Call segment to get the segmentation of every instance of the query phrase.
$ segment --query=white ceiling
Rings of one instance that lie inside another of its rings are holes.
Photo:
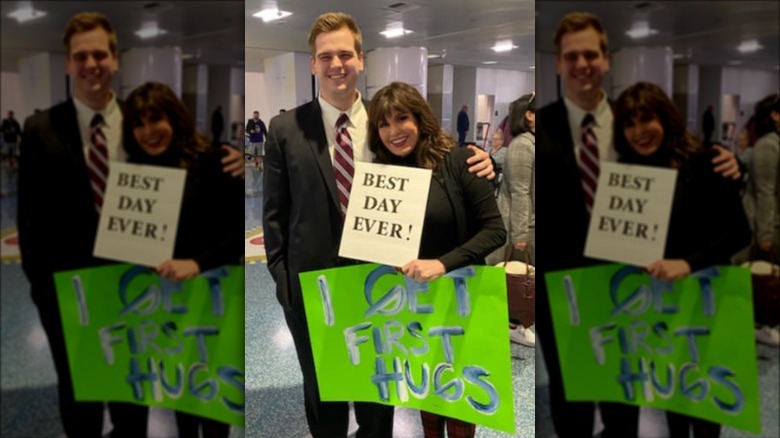
[[[780,56],[780,1],[590,1],[586,2],[568,1],[540,1],[536,3],[537,49],[542,52],[555,53],[553,41],[555,29],[559,20],[568,12],[583,11],[594,13],[601,18],[608,32],[610,51],[626,47],[649,46],[671,46],[676,54],[685,55],[676,63],[688,63],[709,66],[728,66],[730,61],[741,61],[740,68],[775,70]],[[650,29],[656,29],[659,33],[635,41],[625,34],[636,20],[648,20]],[[757,39],[764,48],[758,52],[743,54],[735,49],[745,39]]]
[[[32,1],[34,9],[48,12],[44,17],[22,24],[6,15],[16,9],[18,1],[0,1],[2,71],[17,71],[18,58],[45,51],[65,53],[61,41],[63,31],[70,18],[78,12],[93,11],[104,13],[112,22],[117,32],[120,51],[135,47],[166,46],[180,46],[185,55],[193,55],[192,60],[184,60],[185,64],[192,62],[198,62],[210,65],[243,67],[244,52],[243,47],[243,19],[244,1],[238,1]],[[168,33],[154,39],[142,40],[133,33],[141,27],[142,22],[149,19],[156,19],[160,27]]]
[[[535,26],[534,17],[534,2],[530,0],[330,0],[314,2],[309,0],[277,0],[278,9],[293,12],[292,16],[275,22],[265,23],[251,15],[264,8],[267,0],[247,0],[245,4],[246,71],[263,71],[263,58],[290,51],[309,53],[307,37],[313,21],[324,12],[337,11],[349,13],[355,18],[362,31],[364,52],[383,47],[414,46],[427,47],[429,54],[444,54],[443,58],[430,60],[430,64],[464,65],[527,71],[534,65]],[[414,32],[395,39],[387,39],[379,34],[389,23],[401,20],[406,28]],[[497,53],[490,49],[497,40],[511,39],[518,48],[509,52]],[[402,7],[394,9],[388,6],[401,3]],[[498,61],[492,65],[483,65],[487,61]]]

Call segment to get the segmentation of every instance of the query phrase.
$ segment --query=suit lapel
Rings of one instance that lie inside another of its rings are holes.
[[[311,111],[306,114],[308,120],[303,120],[301,124],[306,138],[318,164],[322,176],[330,194],[332,201],[337,208],[339,205],[339,200],[331,157],[329,151],[325,129],[322,119],[322,113],[321,108],[316,98],[311,105]]]
[[[52,120],[52,126],[55,132],[61,133],[61,142],[72,158],[74,163],[77,167],[86,169],[86,162],[83,150],[83,141],[81,137],[76,109],[72,98],[59,108],[62,110],[51,114]]]

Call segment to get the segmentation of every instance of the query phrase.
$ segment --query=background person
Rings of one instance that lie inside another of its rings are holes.
[[[780,94],[772,94],[759,101],[755,107],[755,134],[757,139],[752,148],[752,153],[748,161],[748,182],[745,195],[745,207],[751,222],[754,234],[753,244],[747,253],[757,252],[756,257],[772,261],[773,255],[775,264],[780,262]],[[780,333],[777,327],[769,327],[765,321],[756,321],[756,338],[759,342],[772,346],[780,346]]]
[[[458,145],[462,147],[465,146],[467,132],[469,131],[470,127],[470,122],[468,114],[469,105],[464,103],[462,107],[457,116]]]
[[[256,167],[262,169],[262,158],[265,154],[264,143],[265,145],[265,139],[267,135],[267,130],[264,122],[259,117],[259,111],[253,111],[253,118],[248,120],[246,127],[246,132],[249,137],[250,143],[252,150],[253,158],[255,159]]]

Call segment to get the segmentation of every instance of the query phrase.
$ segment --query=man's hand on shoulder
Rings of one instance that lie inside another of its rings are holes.
[[[232,176],[244,179],[245,173],[244,155],[241,152],[234,148],[226,145],[221,145],[222,150],[226,152],[225,156],[220,160],[223,165],[223,172],[228,173]]]
[[[492,161],[489,153],[488,153],[482,149],[469,144],[468,148],[474,152],[474,155],[468,158],[466,163],[470,165],[468,170],[470,173],[474,173],[479,177],[485,177],[489,180],[495,179],[495,174]]]
[[[733,179],[734,180],[739,180],[742,176],[737,158],[734,154],[722,146],[718,145],[713,145],[713,149],[717,152],[717,156],[713,158],[712,163],[713,163],[715,172],[720,174],[724,177]]]

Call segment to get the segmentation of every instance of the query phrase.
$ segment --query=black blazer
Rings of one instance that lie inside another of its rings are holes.
[[[68,100],[47,110],[29,117],[25,122],[20,150],[17,224],[23,269],[31,285],[33,299],[37,301],[43,295],[54,297],[53,272],[87,267],[107,263],[92,256],[98,220],[94,206],[75,106],[72,100]],[[51,304],[56,306],[56,300]]]
[[[277,298],[284,308],[304,314],[300,283],[298,277],[299,272],[330,268],[346,264],[347,260],[338,257],[343,222],[338,204],[338,194],[319,103],[316,99],[311,102],[276,116],[270,122],[266,147],[263,197],[263,227],[268,266],[277,286]]]
[[[536,240],[538,244],[536,251],[537,269],[543,272],[586,266],[597,262],[583,256],[587,235],[589,219],[584,198],[580,176],[566,108],[563,99],[559,100],[540,109],[537,116],[536,143],[536,185],[538,192],[536,198]]]

